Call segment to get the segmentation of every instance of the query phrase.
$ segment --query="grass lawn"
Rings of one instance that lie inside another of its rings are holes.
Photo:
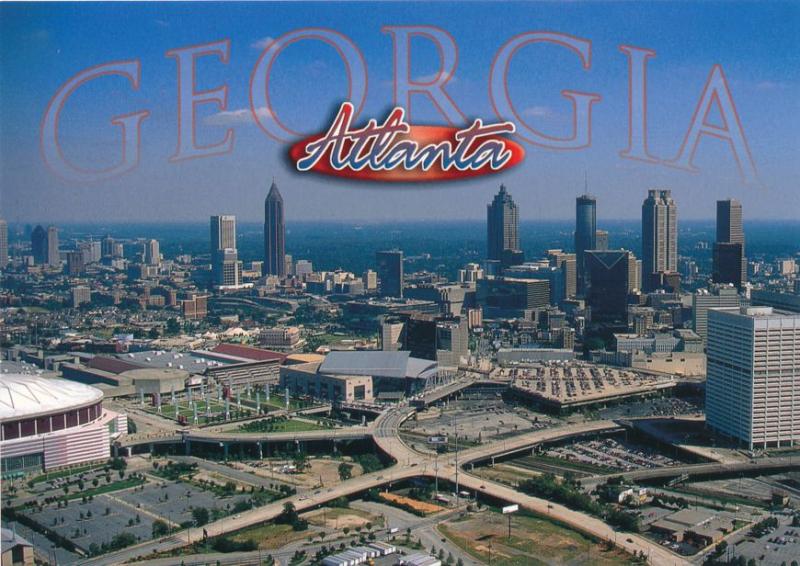
[[[30,483],[34,484],[50,480],[76,475],[85,472],[104,467],[105,464],[93,464],[91,465],[56,471],[39,475],[29,480]]]
[[[275,420],[268,424],[259,425],[260,421],[255,421],[241,425],[238,429],[244,432],[273,432],[277,433],[292,432],[299,432],[321,430],[325,428],[320,426],[315,423],[299,420],[292,419],[288,420]]]
[[[241,542],[251,540],[259,544],[259,549],[267,550],[279,548],[291,542],[302,539],[307,538],[310,533],[309,531],[294,531],[290,525],[280,524],[262,524],[245,529],[236,533],[231,536],[232,540]]]
[[[122,480],[100,485],[94,489],[94,487],[80,491],[72,491],[65,497],[69,500],[81,499],[83,497],[96,496],[105,493],[114,492],[143,484],[146,480],[138,478],[127,478]]]
[[[482,512],[465,521],[446,521],[437,527],[441,533],[466,552],[482,562],[500,566],[514,566],[564,564],[583,564],[595,566],[614,566],[633,563],[631,556],[617,549],[607,550],[604,544],[599,544],[579,533],[545,520],[525,514],[514,515],[512,519],[512,537],[507,537],[507,518],[496,512]]]

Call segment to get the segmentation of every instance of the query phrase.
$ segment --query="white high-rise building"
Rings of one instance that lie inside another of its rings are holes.
[[[742,305],[742,300],[737,289],[732,285],[716,285],[708,289],[699,289],[692,297],[693,329],[702,339],[705,344],[707,340],[708,313],[711,308],[737,308]]]
[[[751,449],[778,446],[790,446],[800,442],[800,314],[766,307],[712,308],[708,314],[708,329],[706,403],[707,424],[711,429],[740,441]]]

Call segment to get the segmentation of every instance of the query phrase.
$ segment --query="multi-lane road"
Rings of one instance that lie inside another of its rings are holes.
[[[315,431],[308,433],[287,433],[287,439],[346,438],[353,434],[359,437],[371,436],[380,450],[392,458],[396,463],[387,469],[353,478],[333,487],[304,492],[276,502],[210,523],[201,528],[193,528],[86,561],[90,565],[118,564],[134,558],[180,548],[203,536],[204,530],[210,537],[221,535],[274,519],[282,512],[285,503],[292,502],[298,511],[310,510],[340,497],[347,497],[371,489],[414,477],[434,477],[456,484],[462,489],[501,501],[517,503],[523,508],[563,523],[578,531],[601,540],[608,540],[627,551],[648,556],[650,564],[659,565],[689,564],[686,560],[644,537],[627,533],[618,533],[600,519],[546,500],[522,494],[511,487],[476,476],[464,469],[464,465],[483,461],[532,448],[542,443],[573,437],[616,430],[620,426],[613,421],[597,421],[544,429],[485,444],[460,451],[457,464],[454,455],[436,460],[434,456],[416,451],[402,441],[398,434],[399,426],[414,414],[415,410],[405,405],[383,412],[371,425],[347,433],[343,430]],[[215,432],[214,439],[230,441],[276,440],[280,433],[251,434]],[[686,467],[686,473],[716,471],[720,463]]]

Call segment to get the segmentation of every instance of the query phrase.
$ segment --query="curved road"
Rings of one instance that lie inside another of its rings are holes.
[[[348,496],[397,481],[422,476],[434,478],[434,457],[416,452],[399,439],[397,432],[402,422],[414,414],[414,409],[402,406],[382,413],[364,433],[371,433],[378,447],[396,461],[395,465],[387,469],[357,477],[330,488],[293,496],[276,502],[207,524],[202,528],[193,528],[85,561],[86,565],[104,565],[117,564],[154,553],[178,549],[202,537],[204,529],[212,537],[235,531],[276,518],[282,511],[285,503],[292,502],[298,511],[305,511],[322,505],[339,497]],[[629,552],[643,552],[650,557],[650,563],[656,565],[681,565],[689,562],[657,544],[637,535],[616,532],[602,521],[591,516],[542,499],[521,494],[509,487],[483,479],[457,468],[452,460],[438,464],[438,477],[453,483],[458,479],[459,486],[504,501],[518,503],[523,508],[561,522],[578,531],[602,540],[609,540]],[[498,442],[489,443],[460,452],[461,465],[508,452],[532,447],[539,443],[575,435],[612,429],[618,426],[612,421],[595,422],[541,430]]]

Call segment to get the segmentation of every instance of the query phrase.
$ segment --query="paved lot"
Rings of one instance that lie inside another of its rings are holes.
[[[40,512],[31,512],[27,514],[42,525],[71,540],[85,551],[92,544],[109,543],[115,534],[126,532],[134,534],[138,539],[145,540],[151,538],[153,518],[133,508],[121,505],[110,496],[106,494],[95,497],[93,501],[85,503],[73,501],[66,507],[59,509],[54,505],[47,506]]]
[[[757,539],[748,536],[735,545],[737,556],[743,555],[748,558],[754,558],[761,566],[778,566],[784,563],[789,566],[794,560],[800,562],[800,527],[791,527],[791,520],[787,517],[779,517],[779,527],[771,533]]]
[[[212,492],[203,490],[186,483],[160,481],[151,484],[143,490],[137,491],[127,491],[116,495],[121,500],[127,502],[134,506],[140,505],[143,510],[160,516],[168,520],[178,524],[192,519],[192,508],[206,507],[210,512],[214,507],[223,510],[231,509],[239,501],[246,501],[250,496],[246,494],[238,494],[227,497],[218,497]]]

